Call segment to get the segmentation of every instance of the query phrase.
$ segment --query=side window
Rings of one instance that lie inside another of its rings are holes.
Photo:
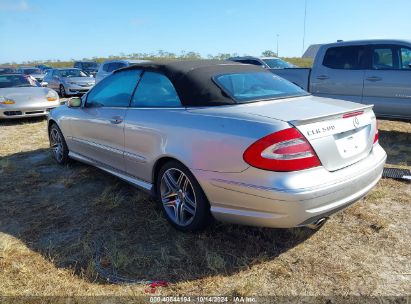
[[[131,105],[135,107],[180,107],[181,103],[176,91],[173,85],[169,79],[164,75],[159,73],[153,72],[145,72],[143,75],[141,80],[133,97]]]
[[[372,50],[372,68],[376,70],[383,69],[397,69],[397,68],[394,63],[394,48],[387,46],[382,46],[380,47],[373,47]]]
[[[111,72],[109,71],[110,63],[106,63],[104,64],[103,65],[102,70],[105,72]]]
[[[111,64],[110,62],[107,68],[107,72],[111,72],[110,73],[114,71],[117,63],[113,62]]]
[[[334,69],[355,70],[364,68],[364,62],[366,58],[366,52],[364,46],[345,46],[343,47],[335,47],[329,48],[326,52],[325,57],[324,55],[323,65],[329,68]]]
[[[79,68],[80,64],[77,62],[75,62],[74,67],[75,68]]]
[[[117,73],[111,75],[104,79],[95,86],[87,95],[86,107],[129,107],[130,100],[141,73],[141,70],[128,70]]]
[[[126,66],[126,64],[122,62],[111,62],[109,66],[107,72],[113,72],[113,71],[121,68]]]
[[[401,69],[411,70],[411,49],[409,48],[402,47],[400,50],[400,63]]]

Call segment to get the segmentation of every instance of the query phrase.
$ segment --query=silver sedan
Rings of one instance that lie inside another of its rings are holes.
[[[58,69],[54,69],[48,70],[43,80],[42,85],[53,89],[59,92],[60,96],[63,97],[82,94],[86,93],[89,90],[95,85],[95,79],[85,73],[79,69],[73,68],[60,68]]]
[[[184,231],[202,229],[209,223],[212,216],[219,220],[249,225],[271,227],[318,226],[330,215],[358,200],[374,187],[381,177],[386,155],[378,142],[378,132],[372,107],[350,102],[314,97],[293,84],[257,66],[217,61],[187,61],[179,62],[138,64],[118,70],[100,82],[83,97],[70,99],[67,106],[53,110],[49,118],[49,135],[52,152],[57,162],[63,164],[71,158],[96,166],[149,192],[158,198],[166,217],[173,226]]]
[[[53,90],[41,87],[40,84],[31,77],[27,75],[17,74],[4,74],[0,76],[0,119],[19,118],[24,117],[43,116],[47,115],[50,110],[60,105],[58,94]]]

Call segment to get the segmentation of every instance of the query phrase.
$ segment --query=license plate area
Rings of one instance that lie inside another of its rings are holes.
[[[370,128],[370,125],[364,126],[358,129],[348,131],[334,135],[334,139],[338,150],[342,158],[349,158],[362,153],[366,148],[368,144],[368,140]]]

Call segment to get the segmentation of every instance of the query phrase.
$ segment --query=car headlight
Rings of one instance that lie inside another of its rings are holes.
[[[15,104],[15,101],[9,98],[2,96],[0,96],[0,104],[9,105],[11,104]]]
[[[47,100],[50,101],[54,101],[58,100],[58,95],[55,91],[51,90],[49,90],[46,96]]]

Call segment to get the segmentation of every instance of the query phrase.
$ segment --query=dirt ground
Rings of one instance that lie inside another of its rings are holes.
[[[265,229],[215,223],[207,230],[198,234],[176,232],[164,219],[156,202],[143,193],[118,179],[92,167],[76,162],[66,166],[58,166],[49,155],[45,119],[31,119],[0,123],[0,296],[34,296],[53,295],[60,296],[105,295],[128,296],[161,294],[178,295],[262,295],[293,296],[337,295],[378,296],[411,295],[411,183],[384,179],[363,199],[342,212],[333,216],[321,229],[315,232],[305,228],[285,229]],[[411,123],[381,120],[379,124],[381,144],[389,154],[387,166],[411,168]],[[169,283],[168,287],[160,287],[149,291],[146,284],[115,284],[108,282],[101,272],[134,280],[161,280]]]

